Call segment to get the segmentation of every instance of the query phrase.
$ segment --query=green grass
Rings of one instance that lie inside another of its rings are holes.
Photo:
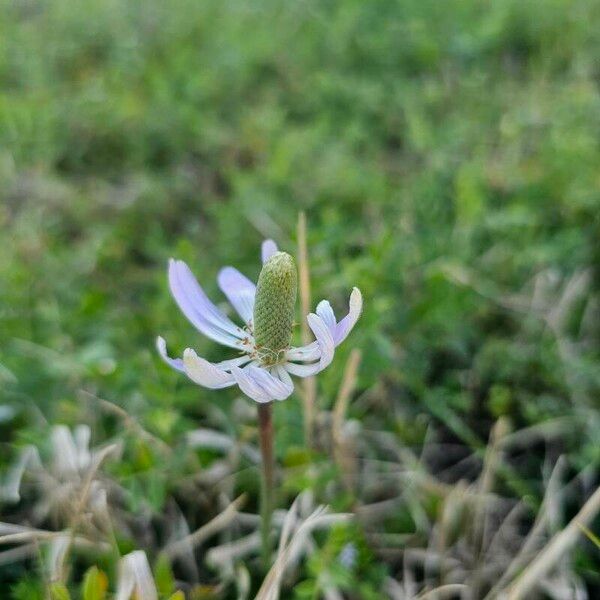
[[[254,279],[258,276],[260,241],[272,236],[285,251],[295,253],[297,211],[307,211],[313,303],[327,297],[341,313],[353,284],[362,289],[366,309],[353,334],[318,382],[320,409],[332,408],[351,347],[363,350],[358,386],[349,414],[367,431],[387,431],[398,445],[419,449],[435,430],[436,440],[481,453],[495,419],[506,415],[514,430],[564,422],[546,441],[509,455],[495,491],[539,507],[550,462],[565,454],[568,478],[600,467],[598,406],[600,370],[598,310],[600,210],[600,6],[591,0],[403,1],[154,1],[33,1],[0,3],[0,464],[5,476],[23,446],[34,442],[46,459],[51,425],[89,423],[95,443],[123,440],[123,458],[107,470],[127,491],[124,511],[151,510],[162,516],[177,503],[194,529],[219,511],[206,498],[196,507],[184,483],[216,460],[214,451],[188,452],[183,437],[193,427],[211,427],[237,438],[251,439],[252,425],[239,419],[236,392],[199,389],[161,364],[154,349],[155,335],[163,335],[176,352],[193,345],[200,355],[217,361],[228,355],[191,329],[169,296],[165,263],[170,256],[186,260],[213,299],[221,298],[214,279],[221,265],[232,264]],[[286,477],[283,508],[307,485],[337,510],[351,510],[354,500],[327,492],[327,485],[338,480],[325,455],[303,451],[301,402],[297,396],[277,406],[277,455],[282,464],[308,467]],[[378,554],[363,570],[361,597],[372,598],[383,574],[398,576],[398,564]],[[0,585],[27,590],[38,585],[23,563],[0,565]],[[173,450],[165,455],[98,402],[99,397],[122,407],[138,424]],[[580,547],[574,569],[590,586],[597,585],[598,555],[593,547]],[[319,561],[301,566],[299,599],[318,595]],[[405,506],[386,526],[388,533],[407,533],[419,528]],[[35,495],[21,506],[1,505],[2,520],[26,523]],[[254,511],[257,492],[254,478],[241,468],[233,489],[249,492],[247,510]],[[115,559],[82,557],[74,563],[73,580],[80,583],[84,569],[100,560],[114,576]],[[319,542],[325,565],[345,537],[337,531]],[[569,497],[563,520],[576,512],[596,480]],[[130,530],[119,533],[122,552],[143,546]],[[212,583],[221,577],[199,558],[201,582]],[[356,573],[339,575],[343,585],[355,590]],[[360,532],[351,531],[367,557],[372,551]],[[62,525],[49,519],[43,526],[52,530]],[[254,589],[261,576],[250,567]]]

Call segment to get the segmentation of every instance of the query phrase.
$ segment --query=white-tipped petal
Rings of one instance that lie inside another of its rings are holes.
[[[243,369],[233,366],[231,368],[231,372],[242,392],[255,401],[261,403],[269,402],[273,400],[250,374],[248,370],[250,367],[248,366]]]
[[[235,381],[234,377],[228,372],[212,363],[198,356],[193,349],[188,348],[184,351],[183,362],[185,372],[191,380],[198,384],[211,389],[219,389],[233,385]]]
[[[314,341],[307,345],[300,347],[291,347],[286,353],[287,360],[294,361],[311,361],[318,360],[321,354],[318,342]]]
[[[285,369],[283,365],[279,364],[272,368],[277,376],[285,385],[293,390],[294,386],[293,382],[289,374]]]
[[[335,344],[336,346],[343,342],[346,338],[356,323],[362,311],[363,303],[362,295],[360,291],[357,287],[354,287],[349,299],[349,313],[341,320],[337,323],[334,336]]]
[[[170,290],[179,307],[191,323],[206,336],[224,345],[236,348],[240,347],[239,342],[244,336],[244,332],[222,313],[208,298],[188,267],[184,262],[171,259],[169,263],[168,275]]]
[[[320,316],[325,323],[332,332],[332,336],[334,334],[337,323],[335,315],[333,310],[330,304],[327,300],[322,300],[317,306],[316,310],[316,314]]]
[[[156,347],[159,354],[165,363],[166,363],[174,369],[181,372],[185,372],[183,362],[181,358],[172,358],[168,356],[166,347],[166,343],[165,339],[159,336],[156,341]]]
[[[327,367],[333,359],[335,348],[334,340],[330,330],[322,319],[317,315],[313,313],[310,313],[307,318],[308,323],[316,338],[320,351],[320,357],[319,362],[321,370]]]
[[[362,311],[362,295],[359,289],[354,287],[350,297],[349,308],[349,313],[342,319],[338,323],[329,302],[325,300],[321,301],[317,306],[316,313],[324,322],[331,331],[334,341],[336,347],[344,341],[356,323]]]
[[[268,396],[274,400],[284,400],[290,396],[294,389],[293,382],[289,385],[271,374],[265,369],[257,367],[251,365],[246,369],[248,373],[263,389]]]
[[[319,362],[311,364],[304,364],[302,365],[290,362],[286,362],[283,366],[286,371],[293,375],[300,377],[308,377],[314,375],[318,373],[322,370]]]
[[[261,248],[261,256],[263,264],[275,253],[278,251],[278,247],[274,241],[270,239],[267,239],[263,241]]]
[[[220,288],[246,324],[250,322],[253,316],[256,288],[255,284],[233,267],[225,267],[218,273],[218,283]]]
[[[237,358],[224,360],[214,364],[219,368],[226,370],[230,370],[231,367],[234,366],[240,367],[246,364],[252,360],[249,355],[244,355]]]

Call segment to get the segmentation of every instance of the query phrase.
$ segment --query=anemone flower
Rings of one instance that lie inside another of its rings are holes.
[[[329,302],[324,300],[317,305],[316,312],[307,315],[307,322],[317,341],[298,347],[290,345],[296,293],[296,269],[291,255],[279,251],[273,240],[265,240],[262,245],[263,268],[257,286],[233,267],[224,267],[218,274],[219,286],[242,320],[244,325],[237,325],[211,302],[185,263],[174,259],[169,260],[168,277],[171,292],[180,309],[192,324],[207,337],[223,345],[237,350],[242,356],[216,363],[210,362],[201,357],[191,348],[186,348],[181,359],[167,356],[166,343],[162,337],[157,338],[157,348],[162,358],[173,368],[185,374],[195,383],[210,389],[221,389],[237,384],[243,393],[257,402],[264,403],[288,398],[295,388],[290,375],[305,377],[315,375],[327,367],[333,360],[335,348],[345,340],[359,318],[362,308],[362,295],[356,286],[350,296],[348,314],[338,321]]]
[[[306,317],[316,341],[300,347],[291,346],[297,288],[297,274],[294,260],[289,254],[279,251],[273,240],[266,240],[262,246],[263,265],[256,287],[252,282],[233,267],[225,267],[218,274],[218,284],[244,323],[241,327],[233,322],[210,301],[184,262],[170,259],[168,273],[170,290],[179,307],[187,318],[201,333],[219,343],[239,351],[241,356],[214,364],[202,358],[190,347],[185,350],[182,358],[172,358],[167,355],[165,339],[157,338],[157,348],[162,358],[173,368],[186,374],[193,382],[211,389],[225,388],[237,384],[243,393],[258,403],[258,423],[262,462],[261,495],[261,529],[263,566],[268,570],[271,554],[270,538],[272,513],[274,504],[274,470],[272,404],[274,400],[284,400],[292,394],[294,386],[290,375],[305,377],[314,375],[326,368],[333,360],[335,349],[347,337],[360,315],[362,308],[362,296],[357,287],[350,294],[349,313],[338,322],[329,302],[322,300],[314,312]]]

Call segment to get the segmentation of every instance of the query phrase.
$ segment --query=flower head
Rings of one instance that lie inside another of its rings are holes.
[[[257,286],[233,267],[225,267],[218,274],[218,285],[243,321],[244,326],[238,326],[210,301],[185,263],[174,259],[169,260],[168,275],[170,290],[179,307],[191,323],[204,335],[221,344],[239,350],[243,355],[217,363],[212,363],[198,356],[192,348],[186,348],[182,358],[171,358],[167,355],[165,339],[157,338],[157,348],[162,358],[173,368],[184,373],[195,383],[211,389],[225,388],[236,384],[247,396],[260,403],[287,399],[295,389],[290,375],[305,377],[314,375],[328,366],[333,359],[335,349],[348,335],[358,319],[362,309],[362,296],[357,287],[350,294],[349,313],[338,322],[328,301],[324,300],[317,305],[316,312],[307,315],[307,322],[317,340],[307,345],[296,347],[290,346],[297,286],[297,276],[294,260],[288,253],[279,252],[273,240],[266,240],[262,246],[263,267],[259,277]]]
[[[254,335],[255,343],[263,364],[277,364],[289,346],[291,338],[297,289],[297,277],[296,268],[293,258],[285,252],[275,252],[264,264],[258,280],[254,306]]]

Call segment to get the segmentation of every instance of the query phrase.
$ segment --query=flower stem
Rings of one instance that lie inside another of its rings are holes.
[[[274,506],[274,465],[273,442],[272,402],[258,405],[258,415],[259,433],[262,461],[261,496],[260,500],[261,516],[262,559],[265,572],[270,568],[271,560],[271,528],[272,514]]]

